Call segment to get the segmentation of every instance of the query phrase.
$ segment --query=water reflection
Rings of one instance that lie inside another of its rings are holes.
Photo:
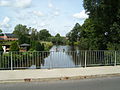
[[[107,56],[104,53],[104,51],[86,51],[88,52],[80,50],[79,51],[79,47],[65,46],[53,46],[50,51],[50,55],[48,57],[44,59],[44,66],[43,64],[42,68],[58,68],[65,67],[63,68],[70,67],[84,67],[85,65],[85,56],[86,58],[86,65],[89,66],[94,64],[95,65],[105,65],[106,62],[104,61],[106,61],[104,57]],[[86,53],[86,57],[85,55]],[[107,64],[109,64],[108,62]],[[111,64],[111,61],[110,62]]]
[[[53,46],[50,51],[50,55],[46,58],[45,57],[44,64],[41,68],[61,68],[72,67],[81,66],[80,55],[79,50],[75,49],[77,50],[74,49],[73,51],[73,47],[69,46],[63,46],[59,45],[61,46]]]

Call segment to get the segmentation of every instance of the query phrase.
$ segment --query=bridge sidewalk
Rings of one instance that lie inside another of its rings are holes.
[[[37,81],[52,80],[50,79],[55,80],[60,80],[76,78],[77,79],[84,78],[99,77],[103,76],[116,75],[120,75],[120,66],[105,66],[101,67],[95,67],[79,68],[72,68],[56,69],[42,69],[26,70],[8,70],[0,71],[0,83],[11,82],[23,82],[28,81],[26,82],[33,81]]]

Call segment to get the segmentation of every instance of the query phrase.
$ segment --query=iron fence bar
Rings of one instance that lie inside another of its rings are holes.
[[[13,63],[12,52],[11,53],[11,70],[13,70]]]
[[[85,69],[87,65],[87,51],[85,51],[85,67],[84,65]]]
[[[114,66],[116,66],[117,58],[117,54],[115,50],[115,59]]]

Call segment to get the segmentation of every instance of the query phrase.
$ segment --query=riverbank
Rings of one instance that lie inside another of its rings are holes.
[[[79,68],[72,68],[56,69],[42,69],[26,70],[8,70],[0,71],[0,83],[13,82],[23,82],[38,81],[42,81],[57,80],[75,79],[91,78],[95,77],[110,76],[119,75],[120,77],[120,66],[106,66],[102,67],[95,67]]]
[[[53,43],[51,42],[47,42],[43,41],[39,43],[44,44],[44,47],[45,51],[49,51],[53,45]]]

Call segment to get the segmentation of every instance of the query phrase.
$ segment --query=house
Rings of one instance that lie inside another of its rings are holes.
[[[9,33],[0,33],[0,41],[15,41],[19,39],[17,38],[16,37],[14,34]]]
[[[20,52],[25,52],[29,50],[30,46],[30,44],[23,43],[25,44],[21,44],[20,47]]]
[[[16,37],[14,34],[8,33],[0,33],[0,42],[2,45],[4,52],[9,52],[10,47],[11,43],[9,42],[13,41],[17,41],[19,39],[17,38]]]

